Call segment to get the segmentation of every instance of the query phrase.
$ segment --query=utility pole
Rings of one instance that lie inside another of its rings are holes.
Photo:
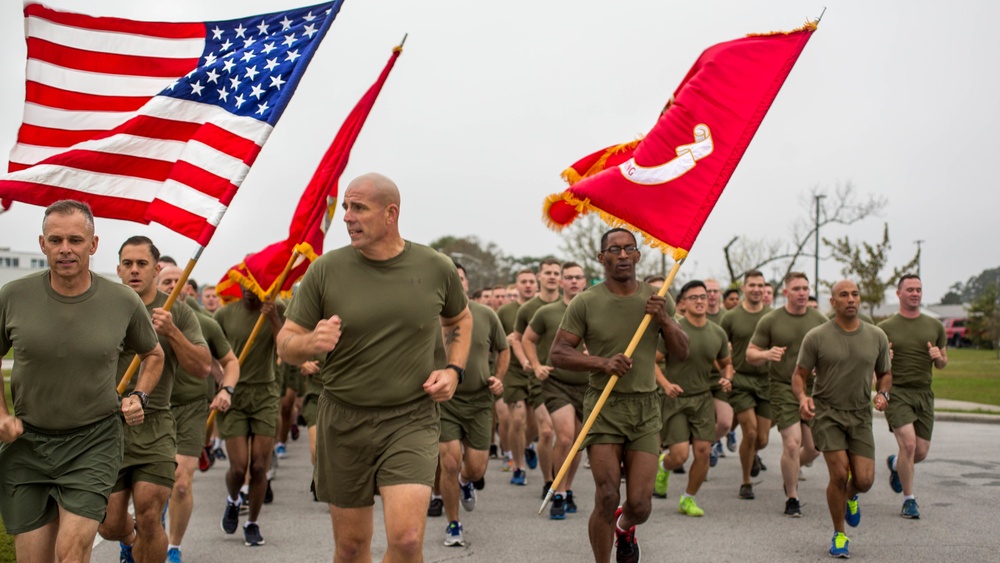
[[[819,278],[820,242],[820,237],[819,233],[820,227],[820,200],[826,197],[824,194],[818,194],[814,195],[815,203],[815,264],[814,279],[815,295],[818,301],[820,294],[819,285],[820,281]]]
[[[918,279],[921,275],[921,263],[922,243],[926,241],[922,239],[919,239],[913,242],[918,246],[917,259],[917,270],[916,275],[917,273]]]

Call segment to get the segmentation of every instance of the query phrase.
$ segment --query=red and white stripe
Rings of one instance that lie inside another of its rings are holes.
[[[156,95],[197,67],[205,42],[206,27],[201,23],[158,23],[71,14],[32,4],[25,7],[28,53],[24,118],[9,164],[10,174],[0,179],[0,192],[14,200],[43,205],[64,197],[88,201],[99,216],[143,222],[155,221],[206,245],[273,127],[253,118],[236,116],[219,107]]]

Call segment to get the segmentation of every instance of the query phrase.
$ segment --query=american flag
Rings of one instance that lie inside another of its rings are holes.
[[[25,116],[9,160],[9,173],[0,179],[0,196],[6,209],[12,200],[43,206],[67,197],[88,202],[97,216],[148,223],[153,220],[203,245],[208,242],[263,145],[284,110],[308,64],[338,12],[343,0],[303,8],[225,21],[186,23],[141,22],[109,17],[94,17],[54,10],[36,3],[25,6],[27,54]]]

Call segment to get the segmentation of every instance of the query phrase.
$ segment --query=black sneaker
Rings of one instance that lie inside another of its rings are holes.
[[[473,483],[475,490],[483,490],[485,487],[485,477],[483,477],[479,479],[473,482]]]
[[[685,468],[683,466],[678,467],[672,471],[675,474],[685,474],[686,472]]]
[[[443,510],[443,500],[440,498],[432,498],[430,502],[427,514],[430,517],[438,517],[442,516]]]
[[[755,455],[750,472],[750,477],[757,477],[762,469],[762,466],[760,457]]]
[[[750,500],[755,499],[755,495],[752,488],[752,484],[747,483],[740,486],[739,495],[740,499]]]
[[[310,492],[312,496],[314,502],[318,502],[319,500],[316,493],[315,482],[316,481],[312,480],[310,486]]]
[[[795,498],[790,498],[786,500],[785,512],[784,512],[785,516],[798,518],[802,516],[799,499]]]
[[[565,500],[563,494],[555,494],[553,497],[550,509],[550,519],[557,520],[565,519]]]
[[[498,459],[499,455],[498,449],[496,444],[491,444],[489,448],[489,458],[492,459]]]
[[[616,559],[617,563],[639,563],[640,559],[640,550],[639,545],[635,537],[635,529],[633,526],[630,530],[624,533],[618,533],[616,529]]]
[[[548,492],[552,485],[553,481],[546,481],[544,486],[543,487],[541,496],[541,500],[545,500],[545,498]]]
[[[241,490],[239,494],[241,501],[239,505],[239,510],[240,514],[244,514],[248,513],[249,509],[249,500],[248,493]]]
[[[274,499],[274,495],[271,486],[271,480],[268,480],[264,498],[263,503],[268,504],[272,503]]]
[[[226,507],[222,518],[221,525],[223,531],[227,534],[234,534],[238,527],[238,523],[240,507],[239,505],[233,503],[227,499]]]
[[[574,500],[573,492],[567,490],[565,500],[565,507],[566,513],[577,513],[577,506]]]
[[[244,526],[245,546],[257,546],[264,545],[265,541],[261,535],[257,524],[253,523],[254,524],[248,524]]]
[[[756,461],[760,467],[761,472],[762,471],[767,471],[767,467],[766,466],[763,462],[759,455],[756,455]]]

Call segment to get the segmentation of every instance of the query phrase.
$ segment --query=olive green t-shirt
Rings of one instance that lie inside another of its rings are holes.
[[[260,329],[240,367],[239,384],[263,384],[275,382],[276,352],[273,327],[269,319],[265,318]],[[235,355],[240,356],[261,314],[260,310],[252,310],[246,307],[241,299],[230,303],[216,311],[214,318],[222,329]],[[279,315],[284,313],[284,305],[277,301],[274,305]]]
[[[773,310],[764,316],[757,324],[751,343],[764,350],[777,346],[786,348],[780,362],[766,362],[766,366],[770,380],[790,385],[802,340],[810,330],[825,323],[829,322],[824,315],[815,309],[807,307],[805,313],[801,315],[790,314],[785,307]]]
[[[859,312],[857,314],[858,318],[863,322],[867,323],[871,325],[875,325],[873,318],[867,314]],[[835,311],[831,311],[826,314],[826,318],[829,320],[835,319]]]
[[[765,306],[759,312],[753,313],[747,312],[741,304],[726,313],[723,318],[721,324],[732,346],[732,359],[735,372],[744,375],[754,377],[767,377],[767,366],[756,367],[746,361],[746,353],[757,324],[771,309]]]
[[[469,308],[473,318],[473,329],[471,346],[463,383],[457,389],[456,394],[467,395],[478,395],[487,385],[488,378],[493,375],[489,363],[490,354],[508,349],[508,344],[502,326],[498,317],[492,309],[474,301],[469,301]]]
[[[707,317],[709,321],[714,323],[717,325],[721,326],[721,322],[723,317],[725,316],[726,310],[720,307],[720,309],[714,314],[710,313],[706,313],[706,317]]]
[[[538,294],[518,308],[514,326],[514,332],[523,335],[531,319],[537,310],[549,303],[542,300]],[[510,363],[517,364],[516,370],[530,379],[534,379],[534,374],[533,370],[521,370],[519,361],[513,356]],[[546,348],[545,360],[542,359],[541,354],[539,354],[539,361],[544,364],[547,359],[547,350]],[[561,297],[556,300],[560,301]]]
[[[188,295],[184,300],[185,304],[195,312],[198,313],[203,312],[204,310],[200,302],[193,296]]]
[[[580,337],[591,355],[608,359],[626,351],[641,322],[645,315],[646,303],[657,290],[645,282],[640,282],[638,291],[630,296],[618,296],[609,291],[604,283],[593,286],[576,296],[569,305],[559,328]],[[614,393],[654,392],[657,387],[654,368],[655,354],[660,331],[656,322],[650,322],[632,355],[633,365],[630,371],[620,378],[614,389]],[[601,371],[589,373],[589,385],[602,391],[611,377]],[[676,311],[673,300],[667,295],[667,314],[673,316]]]
[[[872,373],[887,373],[890,369],[888,338],[881,328],[862,322],[857,330],[847,333],[833,320],[810,330],[803,340],[796,365],[808,370],[816,369],[816,379],[813,394],[813,399],[837,410],[858,410],[871,406]]]
[[[120,411],[120,401],[116,391],[118,355],[125,347],[147,353],[157,345],[157,337],[145,308],[133,289],[91,273],[91,287],[81,295],[70,297],[60,295],[51,288],[48,269],[5,284],[0,291],[0,356],[13,348],[16,360],[11,373],[11,389],[15,416],[33,427],[54,431],[62,431],[82,427],[102,420]]]
[[[310,331],[319,321],[337,315],[342,319],[341,336],[335,349],[327,355],[322,374],[325,391],[344,403],[364,407],[384,407],[404,404],[427,397],[422,386],[434,369],[434,342],[441,334],[440,317],[452,318],[462,313],[468,302],[455,266],[448,257],[420,244],[407,241],[399,255],[384,261],[372,261],[350,246],[328,252],[316,260],[307,271],[286,316],[290,320]]]
[[[929,316],[922,314],[914,319],[903,317],[897,313],[878,324],[886,334],[892,346],[893,355],[892,368],[893,387],[927,388],[931,385],[933,364],[928,351],[928,342],[940,348],[945,348],[947,344],[946,332],[941,322]]]
[[[164,411],[170,409],[172,392],[174,384],[176,372],[179,368],[179,362],[167,337],[157,336],[164,353],[164,361],[161,376],[156,386],[149,395],[149,401],[144,411]],[[200,346],[207,346],[198,321],[194,312],[184,303],[180,301],[175,301],[170,311],[174,324],[183,334],[186,339],[193,344]],[[119,379],[124,375],[135,356],[135,352],[126,348],[118,357],[118,375]],[[145,306],[146,312],[150,319],[153,308],[162,308],[168,298],[167,294],[157,291],[156,296],[150,304]],[[134,390],[139,378],[137,372],[127,386],[125,394]]]
[[[568,306],[562,298],[553,303],[546,304],[539,308],[531,318],[529,325],[539,337],[536,347],[538,358],[542,365],[551,365],[549,358],[550,349],[563,317]],[[581,385],[589,382],[589,373],[572,371],[558,368],[553,368],[549,375],[552,379],[571,385]],[[583,349],[581,344],[577,349]]]
[[[206,378],[198,378],[189,374],[182,368],[178,366],[175,376],[172,394],[170,400],[172,405],[177,406],[201,399],[206,398]],[[213,318],[204,313],[194,312],[199,323],[202,334],[209,348],[212,358],[218,360],[225,356],[231,351],[231,347],[220,326]],[[210,375],[207,379],[212,380],[212,389],[214,392],[214,380]]]
[[[501,322],[505,334],[509,335],[514,333],[518,312],[521,306],[518,302],[511,302],[502,306],[497,310],[497,314]],[[521,367],[520,362],[515,355],[512,348],[509,366],[504,378],[512,375],[523,378],[533,375],[524,371]]]
[[[718,373],[714,368],[715,361],[724,359],[730,355],[727,337],[721,327],[709,321],[702,327],[695,326],[685,317],[680,320],[679,324],[689,338],[689,355],[685,361],[679,361],[667,354],[662,340],[660,339],[661,352],[666,354],[666,364],[664,374],[670,382],[680,386],[683,391],[679,396],[690,396],[708,392],[719,379]]]

